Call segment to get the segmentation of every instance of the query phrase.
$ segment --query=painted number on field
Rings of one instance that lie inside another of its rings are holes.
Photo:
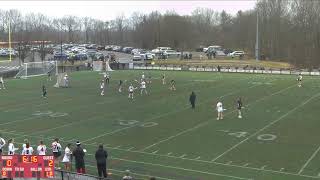
[[[66,116],[69,114],[67,113],[54,112],[50,111],[37,111],[31,115],[38,116],[42,116],[57,117],[61,117]]]
[[[139,121],[135,120],[118,120],[119,125],[126,126],[131,126],[135,125],[146,128],[151,127],[158,125],[158,123],[154,122],[150,122],[140,123]]]
[[[276,139],[278,137],[276,135],[270,134],[262,134],[258,136],[257,137],[258,140],[268,141],[272,141]]]
[[[243,131],[236,132],[232,132],[228,130],[220,130],[218,131],[226,133],[230,136],[233,136],[239,138],[244,138],[248,136],[250,134],[247,132],[241,132]],[[256,136],[257,140],[264,141],[272,141],[276,139],[277,137],[276,135],[270,134],[261,134],[261,135]]]

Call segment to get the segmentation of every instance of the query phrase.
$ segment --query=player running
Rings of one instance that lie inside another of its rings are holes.
[[[173,91],[177,90],[176,89],[175,85],[175,81],[173,80],[171,80],[170,83],[170,88],[169,89]]]
[[[166,83],[166,79],[165,81],[166,77],[165,79],[165,74],[163,74],[162,77],[162,84],[165,85]]]
[[[108,72],[106,73],[104,73],[104,77],[106,85],[109,84],[110,78],[110,76]]]
[[[2,76],[0,78],[0,86],[1,84],[0,89],[5,89],[4,80]]]
[[[46,144],[45,146],[42,140],[38,143],[40,143],[37,148],[37,154],[40,155],[46,155]]]
[[[133,93],[134,95],[134,91],[136,88],[135,89],[131,83],[128,89],[129,93],[128,97],[129,99],[133,99],[134,98]]]
[[[146,95],[148,94],[146,88],[146,82],[144,81],[143,80],[140,84],[140,94],[142,95],[144,91]]]
[[[219,101],[216,106],[217,114],[218,112],[217,120],[222,120],[223,118],[223,111],[224,111],[222,103]]]
[[[300,72],[297,79],[298,83],[298,87],[301,87],[302,85],[302,76]]]
[[[64,77],[65,87],[69,87],[69,77],[67,73],[66,73]]]
[[[122,92],[122,88],[123,82],[122,80],[119,81],[119,85],[118,92],[121,93]]]
[[[47,98],[47,91],[45,86],[43,84],[42,89],[42,96],[43,98]]]
[[[237,106],[238,114],[238,118],[241,119],[242,117],[242,115],[241,110],[243,106],[242,103],[241,97],[239,97],[237,101]]]
[[[141,81],[145,81],[145,76],[144,71],[141,76]]]
[[[101,89],[100,95],[103,96],[104,96],[105,88],[105,84],[103,79],[100,83],[100,91]]]

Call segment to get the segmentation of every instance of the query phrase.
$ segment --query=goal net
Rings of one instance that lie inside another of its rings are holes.
[[[31,77],[44,75],[48,75],[49,72],[51,76],[53,76],[57,73],[56,66],[56,61],[44,61],[42,62],[31,62],[25,63],[20,67],[19,71],[16,75],[15,77],[18,78],[26,78]]]
[[[58,88],[61,87],[68,87],[68,81],[67,83],[68,79],[67,77],[67,80],[65,79],[66,73],[60,73],[58,74],[57,75],[57,81],[55,85],[53,86]]]

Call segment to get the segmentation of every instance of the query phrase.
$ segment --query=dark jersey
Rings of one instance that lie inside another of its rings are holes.
[[[121,79],[119,82],[119,86],[120,86],[124,83],[123,82]]]
[[[237,100],[237,109],[240,110],[241,110],[242,106],[242,101],[241,100]]]
[[[175,81],[173,80],[171,80],[171,85],[175,85]]]

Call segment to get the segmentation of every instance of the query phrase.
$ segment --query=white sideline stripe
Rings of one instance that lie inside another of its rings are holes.
[[[133,147],[131,147],[127,150],[129,151],[135,148]]]
[[[247,163],[243,165],[245,167],[249,165],[249,163]]]
[[[263,170],[268,166],[266,165],[265,165],[260,168],[262,170]]]
[[[180,158],[182,158],[186,156],[186,154],[184,154],[179,157]]]
[[[317,176],[313,176],[294,173],[277,171],[264,169],[267,165],[262,166],[261,168],[247,167],[237,165],[233,165],[229,164],[216,162],[204,160],[198,160],[186,158],[182,158],[174,156],[171,156],[159,154],[154,154],[146,152],[140,151],[134,151],[123,149],[114,149],[114,148],[109,146],[108,149],[119,150],[133,153],[137,153],[155,156],[171,158],[172,159],[180,159],[197,162],[201,162],[203,163],[220,165],[228,167],[234,167],[238,168],[254,170],[262,172],[268,172],[276,174],[282,174],[300,177],[305,177],[315,179],[319,179],[319,177]],[[28,135],[18,134],[21,138],[22,137],[32,137],[36,138],[39,136],[32,136]],[[9,134],[18,135],[16,134],[18,133],[12,133],[2,132],[5,134]],[[70,140],[68,141],[63,141],[66,142],[75,142],[74,140]],[[44,138],[50,140],[52,140],[48,138]],[[87,144],[85,145],[89,145],[91,144]],[[228,161],[231,162],[233,161]]]
[[[40,116],[33,116],[20,120],[10,121],[5,123],[1,123],[0,126],[14,123],[19,122],[21,122],[35,119],[40,118]]]
[[[255,136],[262,131],[268,128],[274,124],[278,122],[293,112],[301,107],[302,107],[309,102],[320,95],[320,93],[317,93],[299,105],[289,111],[288,112],[277,119],[268,124],[254,133],[250,135],[250,136],[236,144],[218,156],[213,160],[215,161],[223,156],[234,149],[251,138]]]
[[[229,165],[232,164],[232,161],[230,161],[225,164]]]
[[[320,150],[320,145],[316,150],[306,162],[301,168],[298,173],[299,174],[301,174],[303,171],[308,165],[317,154]]]
[[[199,157],[195,158],[195,160],[199,160],[201,157],[202,156],[197,156]]]
[[[192,131],[210,123],[212,121],[211,119],[204,122],[200,123],[197,125],[193,127],[180,132],[165,139],[163,139],[151,145],[144,147],[146,148],[141,149],[141,151],[144,151],[159,144],[170,140],[188,132]],[[290,88],[295,87],[295,85],[291,85],[293,86],[286,87],[286,88],[276,92],[272,94],[259,99],[247,105],[248,106],[252,104],[260,101],[264,99],[274,95],[282,92]],[[236,111],[237,110],[232,110],[234,111],[229,111],[229,112],[225,114],[225,116],[232,113]],[[213,159],[214,162],[217,159]]]
[[[152,152],[152,154],[156,154],[159,150],[155,150],[157,151]]]
[[[191,172],[194,172],[204,174],[212,175],[216,176],[225,177],[236,179],[247,180],[252,180],[252,178],[246,178],[235,176],[228,175],[224,174],[216,173],[212,173],[210,172],[197,170],[184,168],[180,167],[173,166],[160,164],[151,163],[139,161],[130,160],[119,158],[112,158],[114,159],[122,161],[131,162],[141,164],[155,166],[163,167],[168,168],[180,170]]]
[[[168,155],[166,156],[170,156],[172,153],[172,152],[170,152],[166,154]]]

